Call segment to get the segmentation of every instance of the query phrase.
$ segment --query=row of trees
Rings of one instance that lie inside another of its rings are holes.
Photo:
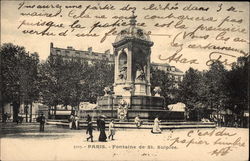
[[[209,113],[213,111],[218,114],[221,113],[229,113],[233,114],[231,119],[239,118],[240,122],[242,123],[242,118],[245,110],[249,110],[249,57],[239,57],[237,63],[234,64],[230,70],[226,70],[222,63],[218,61],[212,63],[209,70],[199,71],[190,67],[185,73],[182,81],[178,83],[178,88],[175,87],[173,83],[174,81],[169,78],[168,73],[155,69],[151,69],[151,77],[152,91],[156,86],[160,86],[161,90],[161,95],[165,97],[167,105],[174,104],[178,102],[183,102],[186,106],[186,110],[194,112],[196,116],[192,119],[201,119],[201,117],[208,117]],[[234,119],[229,121],[235,121]]]
[[[248,58],[244,57],[240,57],[238,60],[238,64],[234,65],[231,70],[226,70],[221,62],[214,62],[207,71],[200,71],[190,68],[185,74],[183,80],[179,85],[178,93],[177,97],[181,102],[185,103],[189,110],[197,109],[198,110],[208,110],[206,109],[214,110],[218,112],[230,110],[234,114],[239,116],[243,116],[244,110],[247,110],[249,105],[248,103],[249,99],[248,91],[249,75],[248,76],[249,68],[249,62]]]
[[[13,105],[13,114],[14,122],[17,117],[21,104],[32,106],[32,102],[37,101],[54,108],[58,105],[77,107],[81,101],[95,102],[97,97],[104,94],[103,89],[107,86],[112,86],[114,78],[113,77],[114,65],[109,65],[103,61],[97,61],[90,65],[86,62],[83,62],[78,59],[74,59],[66,61],[61,56],[53,57],[49,57],[45,63],[39,63],[39,58],[37,53],[28,53],[24,47],[17,46],[10,43],[8,44],[3,44],[0,51],[1,57],[1,103],[2,115],[4,112],[4,105],[10,103]]]
[[[35,101],[39,101],[49,106],[54,108],[58,105],[77,107],[81,101],[95,102],[97,97],[104,94],[103,89],[107,86],[112,86],[114,78],[114,66],[110,65],[103,61],[95,62],[91,65],[78,59],[73,59],[69,61],[62,60],[64,58],[59,56],[53,57],[49,57],[45,63],[39,63],[39,58],[37,53],[29,54],[24,48],[11,44],[3,44],[0,51],[1,55],[1,106],[3,110],[3,104],[12,103],[17,114],[21,103],[30,104]],[[236,113],[240,113],[243,109],[247,109],[248,101],[248,82],[249,60],[243,57],[239,59],[239,65],[235,65],[231,70],[227,71],[220,62],[214,62],[207,71],[200,71],[190,68],[185,74],[182,82],[178,83],[178,88],[173,84],[174,80],[165,72],[160,70],[151,68],[151,81],[152,93],[154,93],[153,89],[158,85],[161,89],[161,94],[166,100],[167,105],[179,102],[184,102],[189,109],[210,109],[214,108],[220,110],[229,108]]]
[[[169,74],[157,69],[151,69],[151,77],[152,91],[156,86],[160,86],[161,90],[161,95],[165,97],[167,104],[182,102],[186,104],[187,108],[191,109],[200,108],[218,109],[216,108],[224,109],[228,109],[227,108],[239,114],[239,109],[247,109],[248,103],[248,84],[249,80],[248,76],[249,68],[249,60],[245,57],[239,57],[238,63],[233,66],[231,70],[226,70],[222,63],[218,61],[211,64],[209,70],[199,71],[193,68],[189,68],[184,75],[183,80],[178,83],[178,88],[176,88],[173,83],[175,81],[169,77]]]
[[[44,63],[39,65],[40,89],[41,99],[43,103],[49,106],[56,106],[61,104],[65,106],[69,105],[73,107],[78,106],[80,102],[85,101],[92,102],[96,101],[97,96],[104,94],[103,90],[105,86],[111,86],[113,82],[113,65],[109,65],[102,61],[97,61],[90,65],[86,62],[82,62],[82,61],[78,59],[66,61],[63,60],[63,57],[57,56],[55,57],[49,57],[48,61]]]

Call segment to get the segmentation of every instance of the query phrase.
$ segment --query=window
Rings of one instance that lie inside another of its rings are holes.
[[[68,58],[63,58],[63,61],[66,63],[69,61]]]
[[[88,60],[88,65],[93,65],[92,61],[90,60]]]
[[[65,53],[68,57],[70,52],[69,51],[65,51]]]
[[[143,32],[140,28],[139,30],[138,28],[137,33],[139,36],[143,36]]]
[[[178,79],[179,82],[181,82],[181,76],[179,76]]]
[[[121,35],[126,34],[128,32],[126,30],[122,30],[121,33]]]
[[[80,52],[75,52],[76,56],[79,56],[80,54]]]

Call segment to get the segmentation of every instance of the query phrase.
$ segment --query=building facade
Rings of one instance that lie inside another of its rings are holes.
[[[85,51],[81,50],[77,50],[70,46],[66,47],[68,48],[64,48],[54,47],[54,46],[52,42],[50,45],[50,55],[51,57],[62,56],[63,60],[66,61],[73,60],[77,60],[81,59],[83,61],[87,61],[89,65],[90,63],[91,65],[94,61],[98,61],[99,60],[108,62],[110,64],[114,64],[115,60],[115,58],[114,54],[111,53],[110,50],[107,50],[102,53],[93,51],[92,47],[89,47],[88,50]],[[164,71],[169,74],[169,77],[174,80],[174,84],[176,87],[178,83],[182,81],[184,73],[185,72],[183,72],[174,66],[172,66],[166,63],[164,64],[151,62],[150,65],[152,68]]]
[[[172,66],[166,63],[162,64],[160,63],[156,63],[152,62],[151,65],[152,68],[155,69],[161,70],[169,74],[169,78],[173,80],[174,82],[174,86],[178,87],[178,83],[180,83],[183,79],[183,77],[185,73],[180,70],[174,66]]]
[[[95,61],[101,60],[104,61],[108,62],[109,64],[113,64],[114,62],[114,58],[113,54],[110,53],[110,50],[106,50],[106,51],[102,53],[98,52],[94,52],[91,46],[90,48],[89,46],[88,50],[85,51],[81,50],[77,50],[70,46],[69,46],[66,48],[62,48],[54,47],[53,43],[51,43],[50,46],[50,55],[51,57],[62,56],[63,60],[63,61],[76,60],[76,59],[79,60],[79,59],[83,61],[87,61],[89,65],[90,64],[91,64]]]

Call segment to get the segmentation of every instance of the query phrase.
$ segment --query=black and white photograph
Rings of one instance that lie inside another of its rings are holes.
[[[249,56],[249,1],[76,1],[72,0],[66,1],[1,0],[0,57],[0,161],[55,161],[139,161],[249,161],[249,156]]]

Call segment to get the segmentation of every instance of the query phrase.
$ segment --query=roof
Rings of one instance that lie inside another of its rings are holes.
[[[110,50],[106,50],[106,51],[102,53],[98,52],[93,52],[91,47],[86,51],[81,50],[77,50],[71,47],[65,48],[60,48],[51,46],[50,50],[50,54],[53,55],[60,55],[70,57],[76,57],[90,59],[98,59],[103,60],[105,57],[105,61],[107,59],[109,61],[113,61],[114,55],[110,53]]]
[[[129,38],[133,38],[145,41],[151,41],[149,35],[146,34],[146,31],[138,27],[134,26],[131,26],[127,28],[120,31],[118,35],[116,36],[115,43],[120,41],[126,38],[126,39]]]
[[[170,67],[168,68],[174,67],[175,70],[173,71],[169,70],[171,71],[167,71],[173,74],[181,73],[179,74],[183,75],[185,73],[174,66],[172,66],[167,63],[156,63],[152,62],[151,65],[154,66],[168,67]]]
[[[120,40],[129,39],[133,39],[142,40],[147,42],[151,42],[150,38],[148,34],[147,35],[145,30],[138,27],[136,27],[136,17],[138,17],[134,15],[134,11],[133,14],[131,17],[130,21],[130,25],[129,27],[124,29],[120,31],[116,37],[114,44],[115,43],[122,41]]]
[[[152,62],[151,65],[160,66],[169,67],[171,66],[167,63],[163,63],[165,64],[161,63],[156,63]]]

